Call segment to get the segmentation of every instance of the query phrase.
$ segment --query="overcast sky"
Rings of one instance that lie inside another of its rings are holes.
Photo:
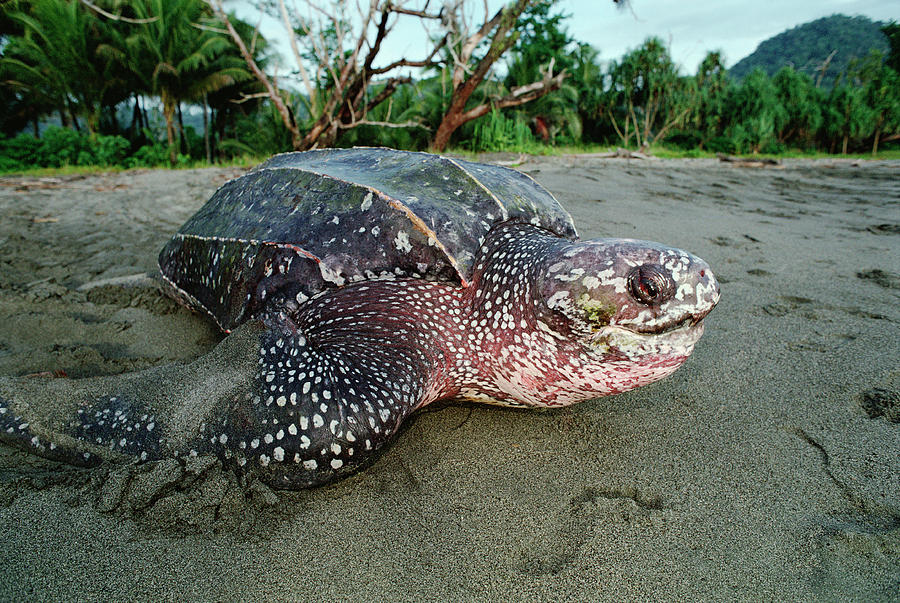
[[[837,13],[853,16],[863,15],[874,20],[900,20],[900,0],[717,0],[710,2],[691,0],[632,0],[630,8],[617,9],[611,0],[560,0],[558,7],[573,15],[567,22],[570,33],[577,39],[589,43],[599,50],[603,60],[615,59],[639,45],[650,35],[660,36],[670,47],[671,54],[684,71],[693,73],[708,50],[722,50],[728,67],[755,50],[759,43],[791,27]]]
[[[663,39],[670,48],[673,58],[685,73],[693,73],[708,50],[721,50],[729,67],[754,50],[760,42],[794,26],[837,13],[866,16],[874,20],[900,20],[900,0],[718,0],[703,2],[695,0],[631,0],[629,8],[620,9],[610,0],[558,0],[556,7],[571,16],[564,24],[575,39],[589,43],[600,51],[600,59],[606,61],[619,58],[626,52],[640,45],[647,37],[655,35]],[[407,17],[387,39],[380,55],[385,63],[400,57],[422,59],[425,38],[419,20]],[[293,68],[293,58],[278,20],[268,19],[263,24],[263,34],[273,39],[282,53],[282,67]],[[260,14],[252,8],[255,2],[244,0],[231,0],[225,5],[255,24]],[[509,0],[487,0],[492,12]],[[470,0],[469,6],[480,13],[482,0]]]

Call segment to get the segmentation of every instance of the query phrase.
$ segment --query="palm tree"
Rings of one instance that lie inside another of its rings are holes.
[[[720,51],[709,51],[701,63],[688,89],[692,96],[689,102],[690,108],[688,127],[696,134],[699,148],[703,148],[715,137],[720,135],[725,127],[725,103],[728,96],[730,84]]]
[[[831,152],[833,152],[836,141],[839,137],[841,141],[841,153],[846,156],[851,139],[859,138],[870,135],[874,130],[874,117],[873,110],[865,102],[865,88],[858,87],[845,84],[838,84],[833,89],[825,106],[825,133],[832,138]]]
[[[689,112],[685,107],[687,82],[678,76],[678,72],[663,41],[655,37],[650,37],[638,48],[627,53],[620,61],[611,63],[608,72],[610,80],[609,96],[611,106],[615,107],[621,122],[617,120],[611,108],[609,113],[613,126],[626,146],[633,133],[640,148],[662,140],[671,129],[681,124]]]
[[[135,15],[140,19],[154,19],[138,27],[127,39],[133,69],[144,76],[148,89],[162,101],[169,149],[170,162],[174,164],[176,159],[175,134],[175,117],[177,108],[182,101],[196,101],[221,88],[250,77],[244,66],[223,55],[231,46],[230,39],[215,31],[212,26],[212,12],[202,0],[142,0],[133,4]]]
[[[222,78],[209,80],[206,84],[226,84],[222,86],[210,86],[206,93],[197,92],[193,101],[202,103],[204,118],[204,141],[206,149],[207,161],[212,161],[217,143],[215,134],[218,134],[218,142],[224,138],[224,130],[238,116],[258,111],[264,101],[259,95],[266,90],[252,75],[238,49],[233,43],[210,67],[209,72],[232,75],[230,83]],[[260,35],[254,26],[233,16],[229,17],[232,25],[245,40],[251,40],[250,51],[256,64],[262,69],[266,69],[272,52],[268,41]]]
[[[14,12],[8,17],[22,28],[22,35],[10,37],[2,62],[5,78],[10,85],[25,92],[37,103],[57,107],[64,125],[71,119],[77,129],[77,115],[83,118],[90,132],[96,132],[102,107],[111,101],[106,98],[117,83],[116,78],[111,77],[110,68],[122,42],[120,34],[113,28],[108,27],[75,0],[35,0],[27,12]]]

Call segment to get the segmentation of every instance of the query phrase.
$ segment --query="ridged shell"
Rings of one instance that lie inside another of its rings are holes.
[[[523,173],[511,169],[429,154],[372,148],[323,150],[277,155],[249,173],[223,185],[199,211],[185,223],[160,254],[159,263],[164,278],[191,303],[208,311],[226,332],[271,303],[300,303],[326,288],[361,280],[407,276],[467,284],[471,276],[475,255],[487,232],[497,223],[512,219],[533,223],[569,239],[577,236],[570,216],[547,190]]]

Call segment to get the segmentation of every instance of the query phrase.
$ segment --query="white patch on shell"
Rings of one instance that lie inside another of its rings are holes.
[[[394,243],[398,250],[404,253],[408,253],[412,248],[409,239],[408,235],[403,231],[399,231],[395,239],[394,238]]]
[[[337,286],[342,286],[346,283],[344,277],[338,272],[330,268],[323,261],[318,264],[322,277],[325,281],[333,283]]]
[[[371,208],[373,201],[373,193],[369,192],[365,197],[362,202],[360,208],[362,211],[366,211]]]

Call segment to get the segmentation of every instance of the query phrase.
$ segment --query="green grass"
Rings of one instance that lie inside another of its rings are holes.
[[[827,153],[819,151],[806,151],[798,149],[790,149],[783,153],[777,154],[736,154],[732,156],[750,159],[759,158],[786,159],[817,159],[892,160],[900,159],[900,149],[892,149],[879,151],[874,157],[871,153],[852,153],[845,155]],[[592,154],[616,151],[617,146],[606,146],[595,144],[572,146],[553,146],[541,144],[537,149],[532,145],[522,149],[509,148],[505,152],[534,156],[554,156]],[[654,144],[646,153],[651,156],[664,159],[705,158],[716,158],[718,153],[712,151],[697,149],[683,149]],[[451,148],[448,152],[475,159],[483,152],[460,148]]]
[[[49,177],[80,174],[87,175],[124,171],[124,168],[116,166],[65,166],[61,167],[36,167],[23,170],[18,170],[0,171],[0,177],[17,176],[42,177]]]
[[[174,169],[178,170],[216,167],[221,168],[233,167],[249,168],[263,162],[268,157],[258,157],[246,155],[233,158],[227,162],[211,164],[205,161],[193,161],[174,167],[163,165],[148,167],[125,168],[121,166],[82,166],[40,167],[0,172],[0,177],[20,176],[25,177],[54,177],[72,175],[88,175],[126,171],[130,169]],[[804,159],[900,160],[900,149],[892,149],[880,151],[874,156],[870,153],[853,153],[845,155],[811,152],[794,149],[781,154],[744,154],[735,156],[748,158]],[[527,150],[507,150],[502,152],[522,154],[528,156],[557,156],[591,154],[616,151],[616,146],[603,146],[595,144],[572,146],[553,146],[540,143],[527,145]],[[717,153],[695,149],[687,150],[666,147],[662,145],[655,145],[648,150],[650,155],[663,159],[704,158],[715,158]],[[445,152],[477,161],[484,152],[466,148],[452,147]]]
[[[521,148],[514,147],[500,151],[474,150],[464,147],[451,147],[445,150],[444,153],[462,156],[474,160],[486,153],[496,153],[501,152],[534,156],[557,156],[587,154],[614,151],[617,147],[594,144],[574,146],[569,145],[554,146],[540,143]]]
[[[153,166],[139,166],[131,168],[116,165],[108,166],[73,166],[51,167],[37,167],[20,170],[0,171],[0,177],[22,176],[27,177],[53,177],[71,175],[88,175],[119,172],[133,170],[166,169],[179,170],[216,167],[221,168],[233,167],[250,168],[263,162],[268,157],[239,156],[221,163],[209,163],[204,160],[196,160],[174,166],[163,165]]]
[[[826,159],[885,160],[900,159],[900,149],[883,150],[874,155],[866,152],[860,153],[850,153],[846,155],[832,154],[820,151],[807,151],[799,149],[789,149],[783,153],[771,154],[764,153],[754,154],[736,154],[732,156],[750,159],[757,158],[786,159]],[[687,150],[667,147],[663,145],[653,145],[648,154],[661,158],[715,158],[718,153],[697,149]]]

